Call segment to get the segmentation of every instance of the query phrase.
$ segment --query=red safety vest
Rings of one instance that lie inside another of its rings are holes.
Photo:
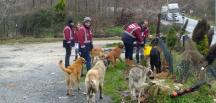
[[[141,35],[141,28],[137,23],[133,23],[129,25],[128,25],[124,32],[126,32],[124,33],[128,35],[132,38],[134,38],[138,41],[136,42],[143,42],[143,39]]]
[[[65,26],[63,32],[64,36],[63,34],[64,38],[64,40],[68,41],[73,40],[73,34],[71,33],[73,33],[72,29],[68,26]]]
[[[92,42],[93,34],[91,30],[86,28],[83,26],[81,26],[78,31],[78,35],[79,41],[80,46],[83,47],[85,43],[89,43]]]

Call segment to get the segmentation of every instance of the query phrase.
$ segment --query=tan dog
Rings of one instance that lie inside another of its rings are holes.
[[[103,84],[104,80],[106,67],[105,64],[107,63],[104,63],[106,59],[105,58],[104,56],[100,56],[100,59],[96,62],[95,66],[88,71],[85,79],[85,83],[87,94],[87,102],[90,103],[95,103],[96,101],[96,95],[99,89],[100,93],[100,99],[102,99],[103,98],[102,93]]]
[[[101,53],[104,53],[104,50],[102,48],[98,47],[94,47],[93,49],[92,47],[91,53],[90,51],[92,63],[94,64],[96,57],[99,57]]]
[[[73,95],[72,92],[73,87],[76,83],[78,86],[78,90],[80,90],[79,86],[80,82],[81,73],[83,66],[84,62],[85,64],[85,59],[81,57],[77,59],[77,61],[76,59],[74,63],[66,68],[64,67],[63,62],[61,59],[59,62],[59,66],[65,73],[65,78],[67,85],[67,95]]]
[[[113,49],[108,53],[106,57],[108,61],[108,64],[111,62],[114,67],[116,65],[116,61],[118,58],[119,60],[122,52],[123,46],[122,44],[119,44],[118,47],[117,47]]]
[[[148,83],[150,79],[154,79],[153,71],[149,68],[144,67],[141,65],[136,65],[132,66],[132,67],[129,72],[129,89],[131,94],[131,98],[134,99],[136,99],[136,91],[139,91],[139,95],[138,98],[140,98],[142,93],[143,93],[145,88],[148,87]],[[139,99],[138,102],[140,102]]]

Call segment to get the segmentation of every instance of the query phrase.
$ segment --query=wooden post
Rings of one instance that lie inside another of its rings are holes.
[[[158,16],[158,20],[156,32],[156,37],[160,37],[160,20],[161,14],[159,12]]]

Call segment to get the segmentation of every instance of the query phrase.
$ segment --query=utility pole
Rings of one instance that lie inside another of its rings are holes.
[[[156,32],[156,37],[160,37],[160,22],[161,14],[159,12],[158,17],[158,19]]]

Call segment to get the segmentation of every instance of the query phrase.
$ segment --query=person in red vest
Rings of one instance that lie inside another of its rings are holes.
[[[143,52],[145,45],[145,44],[147,41],[146,40],[149,34],[148,21],[146,20],[145,19],[143,27],[141,29],[141,36],[143,39],[143,43],[141,45],[137,45],[136,56],[137,63],[140,63],[140,58],[142,62],[143,59],[144,61],[144,54],[143,53],[145,52]]]
[[[86,65],[87,71],[91,69],[91,61],[90,52],[93,47],[93,43],[92,38],[93,40],[93,34],[91,28],[91,18],[89,17],[85,17],[83,21],[83,25],[79,28],[78,33],[79,49],[79,50],[81,54],[80,56],[84,58],[85,58],[86,62]]]
[[[124,31],[122,36],[122,40],[124,44],[125,48],[125,60],[126,64],[131,65],[133,62],[133,53],[134,43],[136,40],[137,44],[138,45],[139,45],[143,43],[143,38],[141,36],[141,29],[144,24],[144,22],[140,22],[139,24],[135,22],[133,23],[132,23],[124,27]]]
[[[69,64],[70,62],[71,50],[74,45],[74,36],[75,32],[74,27],[73,29],[74,24],[72,19],[69,19],[64,28],[63,32],[64,36],[63,34],[64,38],[63,42],[63,46],[66,50],[65,61],[65,67],[67,67],[71,64]]]
[[[78,37],[79,33],[78,35],[78,30],[81,26],[82,25],[78,22],[75,28],[76,30],[74,37],[75,47],[74,45],[75,49],[75,61],[78,57],[79,53],[79,44]]]

